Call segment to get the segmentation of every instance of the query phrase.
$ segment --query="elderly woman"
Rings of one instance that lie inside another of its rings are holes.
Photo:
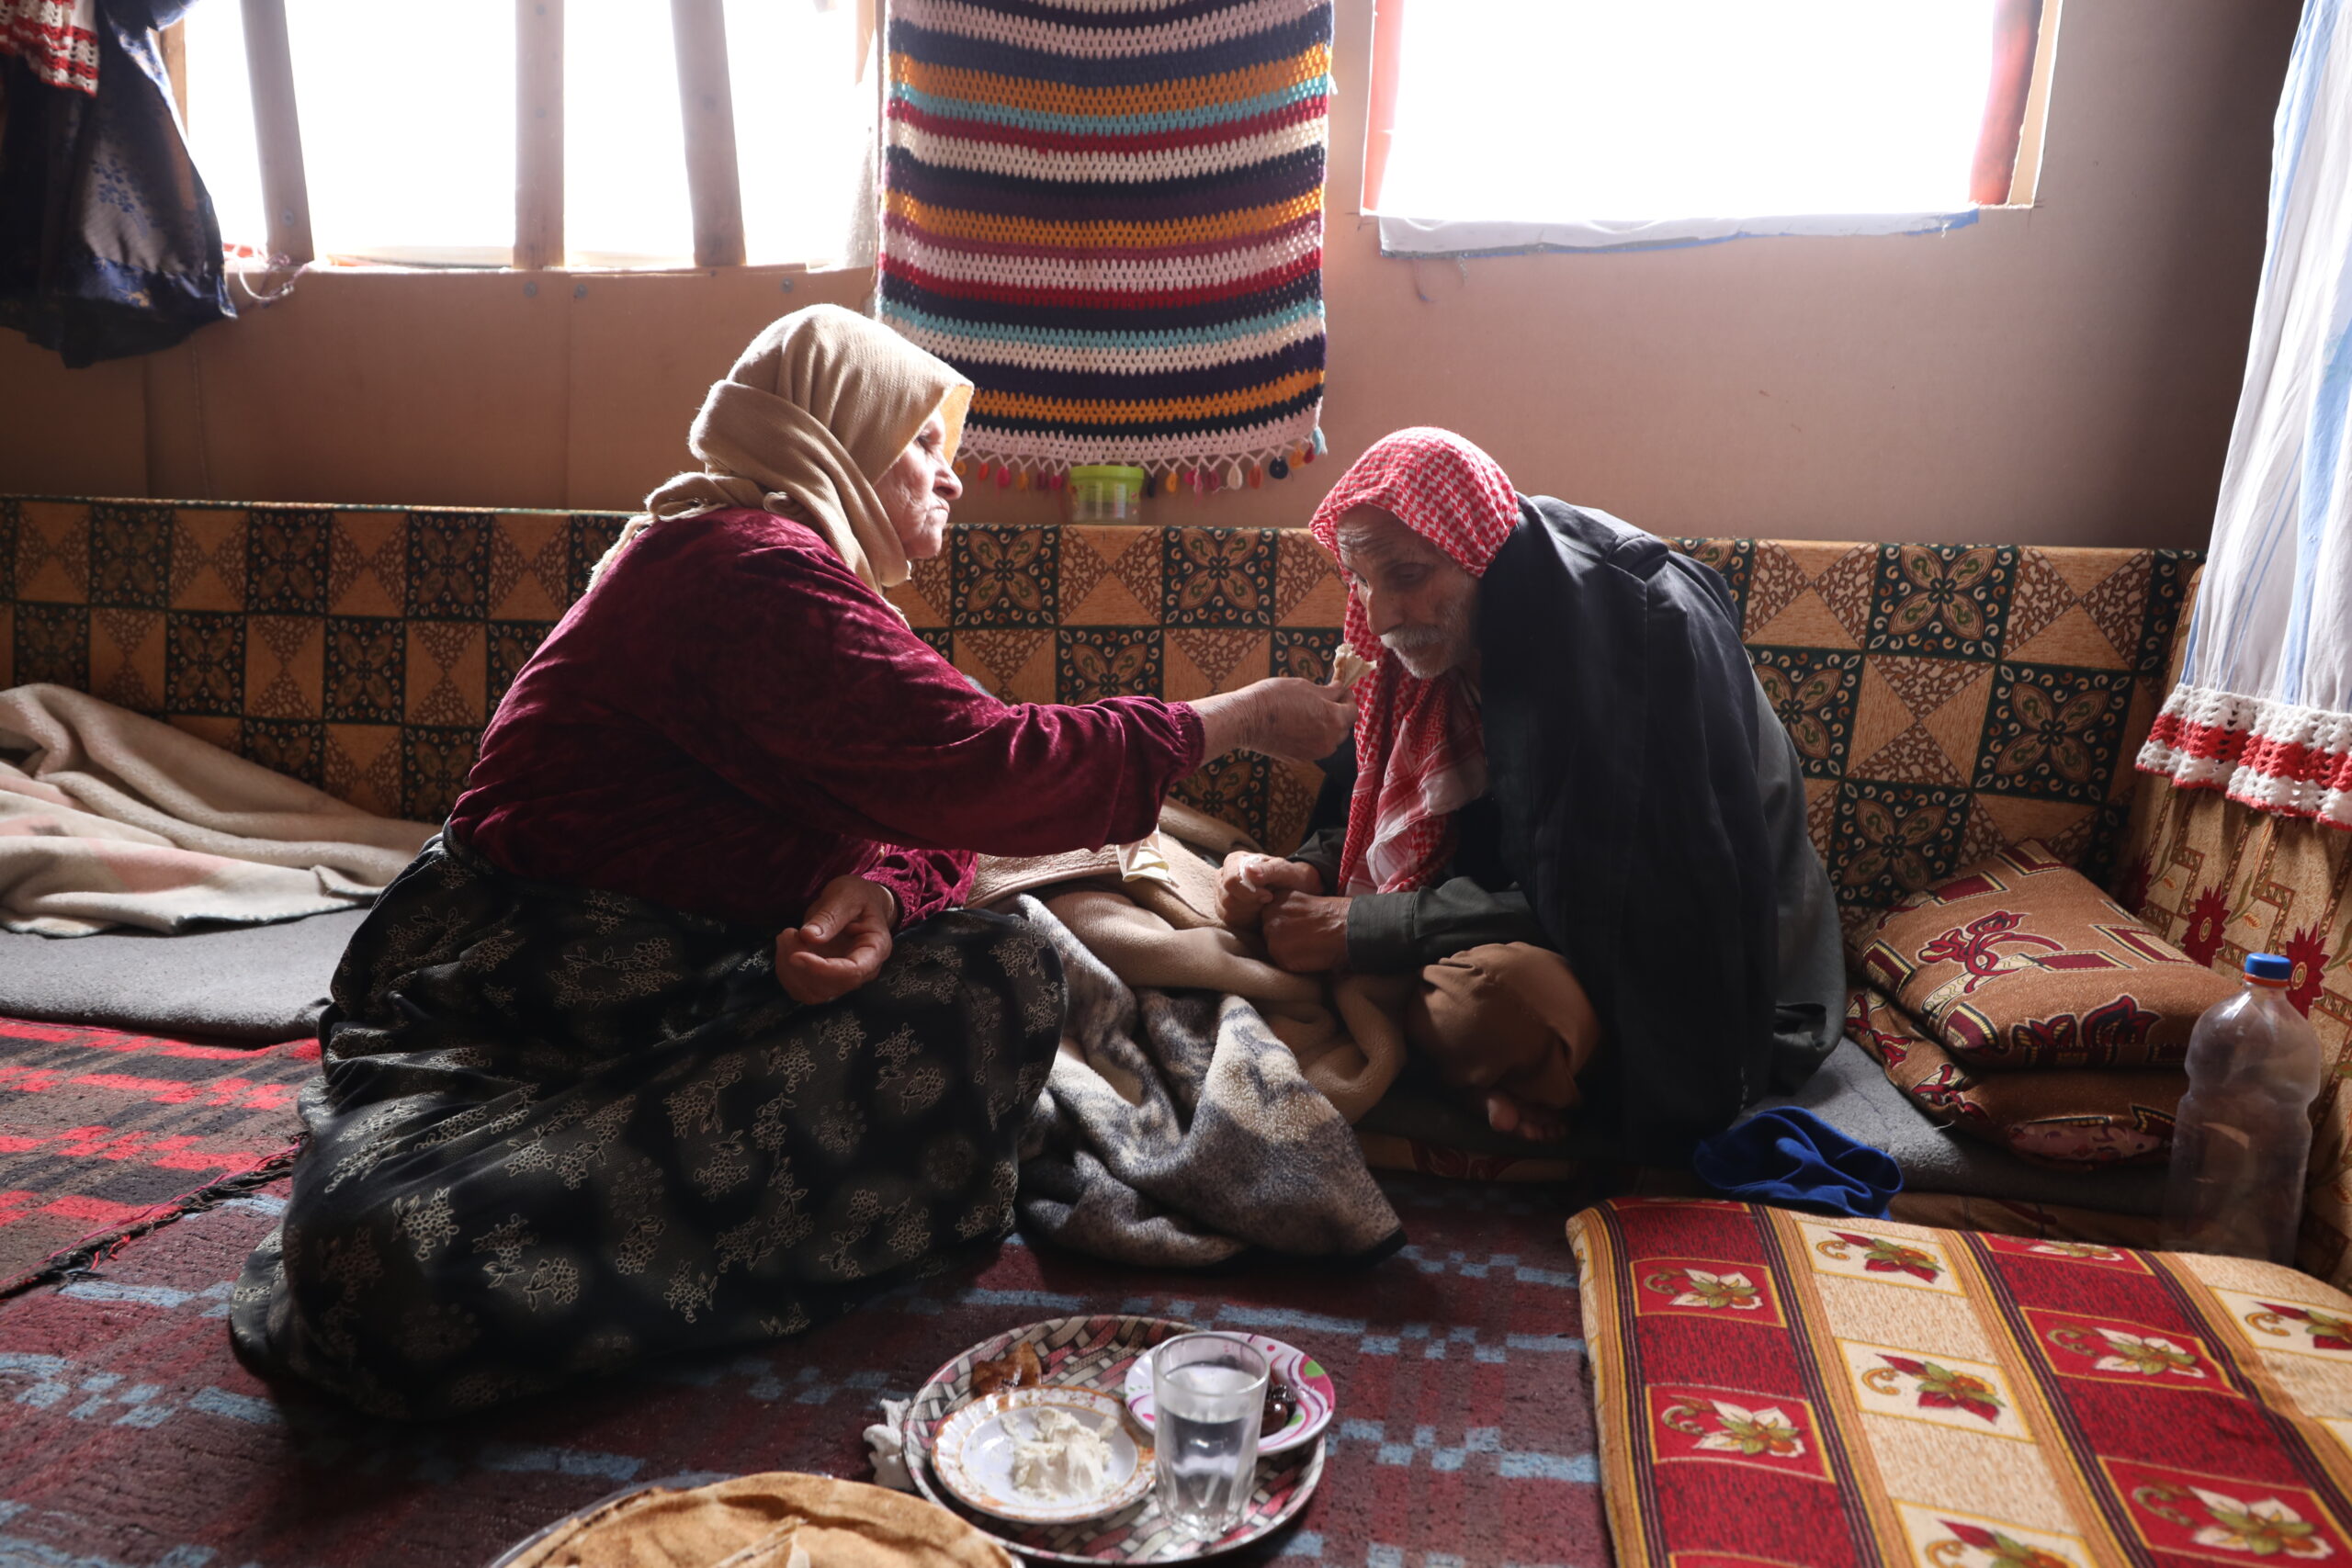
[[[1236,746],[1310,758],[1338,744],[1353,713],[1338,691],[1282,680],[1186,705],[1128,697],[1073,707],[1003,704],[980,693],[912,631],[881,592],[942,547],[967,384],[947,366],[853,312],[820,306],[776,321],[710,391],[689,443],[705,468],[658,489],[504,697],[445,830],[388,889],[341,963],[323,1024],[324,1070],[301,1104],[309,1136],[282,1225],[254,1254],[233,1298],[232,1336],[250,1364],[328,1388],[377,1413],[423,1416],[477,1407],[660,1353],[798,1333],[883,1287],[1001,1239],[1012,1224],[1016,1135],[1057,1045],[1064,1000],[1056,955],[1020,921],[958,909],[977,852],[1027,856],[1135,839],[1150,831],[1169,784]]]

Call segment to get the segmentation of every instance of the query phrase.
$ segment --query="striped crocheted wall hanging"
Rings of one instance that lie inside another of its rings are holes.
[[[891,0],[884,221],[878,286],[880,315],[908,337],[954,364],[977,383],[958,464],[969,479],[1015,488],[1057,488],[1073,465],[1115,463],[1144,467],[1158,487],[1205,491],[1281,478],[1322,449],[1318,423],[1326,356],[1320,266],[1332,18],[1329,0]]]

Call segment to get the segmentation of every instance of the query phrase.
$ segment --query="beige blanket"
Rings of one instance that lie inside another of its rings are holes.
[[[435,829],[370,815],[166,725],[62,686],[34,683],[0,692],[0,926],[19,932],[77,937],[123,924],[168,933],[196,926],[264,923],[365,905],[412,859]]]
[[[1023,891],[1034,893],[1086,948],[1129,987],[1208,990],[1246,998],[1297,1059],[1302,1075],[1352,1124],[1377,1103],[1401,1072],[1407,1055],[1401,1012],[1412,982],[1398,977],[1345,976],[1331,984],[1319,977],[1289,974],[1258,958],[1216,916],[1217,869],[1184,847],[1190,843],[1220,856],[1237,848],[1255,848],[1235,829],[1172,801],[1164,807],[1158,833],[1136,844],[1025,861],[982,857],[968,901],[976,908],[990,907]]]

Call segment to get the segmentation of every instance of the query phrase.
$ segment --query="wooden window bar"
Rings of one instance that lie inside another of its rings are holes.
[[[273,260],[301,266],[314,258],[308,195],[284,0],[241,0],[263,194],[266,209],[267,243]]]
[[[671,0],[696,265],[700,266],[739,266],[745,263],[745,243],[722,0]]]
[[[564,0],[516,0],[516,206],[513,266],[531,270],[562,267],[565,259],[564,41]]]
[[[160,29],[157,35],[159,50],[183,131],[187,129],[188,118],[187,73],[186,54],[185,24],[183,19]]]

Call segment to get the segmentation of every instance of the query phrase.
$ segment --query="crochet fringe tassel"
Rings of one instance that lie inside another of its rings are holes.
[[[1306,441],[1274,448],[1262,448],[1211,460],[1129,461],[1115,456],[1102,460],[1142,468],[1146,475],[1146,494],[1170,494],[1183,490],[1205,494],[1221,489],[1261,488],[1265,479],[1283,480],[1329,450],[1326,439],[1318,427]],[[973,451],[967,446],[954,467],[968,486],[988,486],[1016,491],[1058,491],[1065,487],[1069,469],[1079,465],[1023,456]]]

